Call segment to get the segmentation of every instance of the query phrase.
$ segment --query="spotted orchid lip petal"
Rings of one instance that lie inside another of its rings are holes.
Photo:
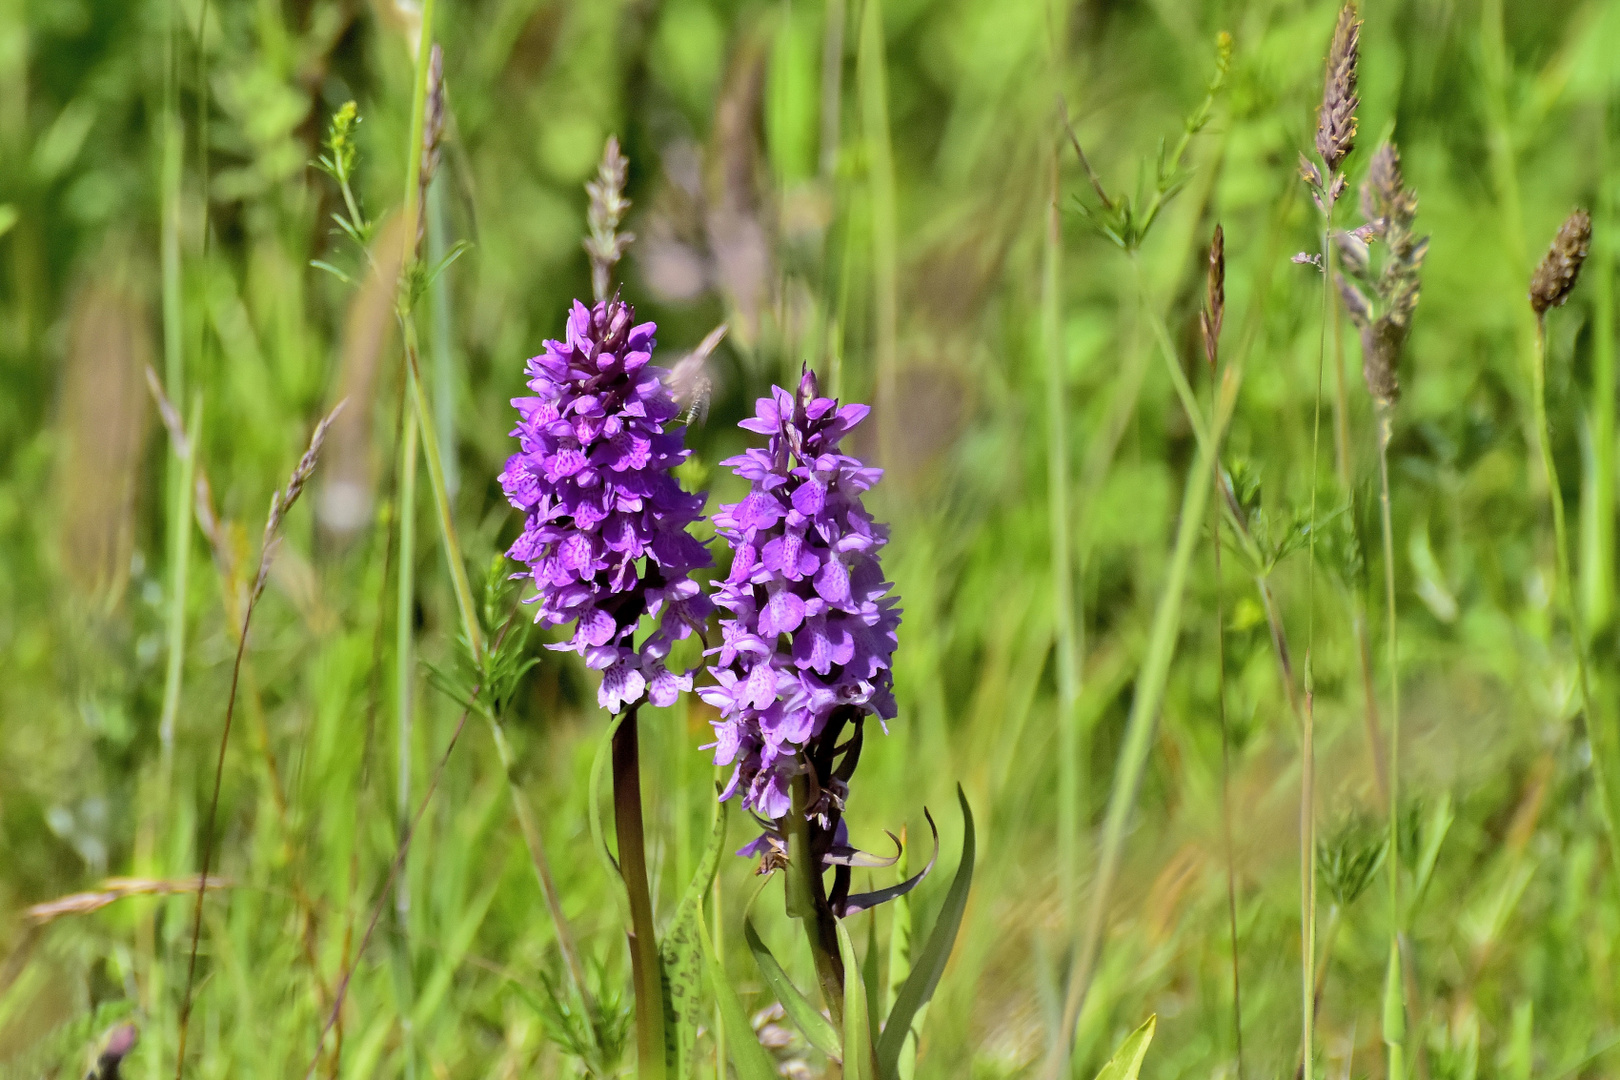
[[[616,712],[645,699],[666,705],[691,688],[691,672],[669,670],[663,665],[673,643],[701,630],[713,607],[690,574],[711,564],[710,553],[688,531],[702,516],[704,497],[684,491],[669,471],[686,459],[683,429],[673,425],[680,410],[650,364],[655,324],[636,324],[631,306],[615,299],[588,306],[576,300],[567,317],[564,341],[546,341],[543,353],[524,364],[530,396],[513,398],[520,450],[508,460],[499,481],[512,504],[525,514],[523,532],[507,554],[525,565],[535,585],[536,622],[552,626],[577,623],[572,640],[554,647],[583,653],[589,667],[604,672],[597,700],[603,707]],[[655,626],[638,647],[632,638],[645,615]]]

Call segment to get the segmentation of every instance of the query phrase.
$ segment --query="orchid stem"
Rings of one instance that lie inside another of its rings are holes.
[[[632,705],[612,737],[612,761],[614,818],[620,870],[628,896],[631,918],[629,937],[635,993],[639,1080],[662,1080],[665,1075],[665,1022],[661,969],[647,869],[639,757],[638,706]]]

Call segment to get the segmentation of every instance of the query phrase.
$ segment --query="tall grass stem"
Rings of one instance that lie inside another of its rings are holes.
[[[1064,907],[1066,927],[1071,937],[1077,929],[1079,838],[1084,810],[1082,789],[1084,770],[1076,706],[1081,692],[1081,662],[1076,649],[1073,585],[1073,553],[1070,535],[1069,443],[1066,428],[1067,401],[1061,291],[1062,243],[1058,157],[1055,148],[1050,163],[1050,200],[1047,208],[1041,295],[1041,343],[1045,362],[1046,444],[1055,658],[1058,685],[1057,722],[1059,753],[1058,860],[1060,894]]]
[[[1399,825],[1399,779],[1400,701],[1398,639],[1398,612],[1396,603],[1394,547],[1388,453],[1393,427],[1393,405],[1379,405],[1377,418],[1381,520],[1387,624],[1387,663],[1390,685],[1388,777],[1388,837],[1386,861],[1390,915],[1390,961],[1395,973],[1386,980],[1384,1009],[1385,1019],[1384,1039],[1388,1047],[1388,1075],[1391,1080],[1401,1080],[1404,1071],[1405,989],[1399,973],[1400,959],[1399,935],[1401,923],[1399,887],[1400,846]]]
[[[1139,672],[1105,814],[1092,901],[1080,946],[1072,960],[1058,1040],[1054,1041],[1043,1075],[1049,1080],[1057,1080],[1067,1074],[1076,1025],[1090,989],[1105,930],[1112,887],[1119,866],[1126,831],[1145,770],[1181,622],[1181,607],[1189,567],[1203,527],[1203,513],[1210,489],[1202,482],[1213,459],[1201,448],[1184,490],[1176,540],[1165,581],[1157,604],[1145,658]],[[1222,377],[1217,409],[1217,422],[1208,445],[1217,451],[1229,420],[1241,377],[1230,367]]]

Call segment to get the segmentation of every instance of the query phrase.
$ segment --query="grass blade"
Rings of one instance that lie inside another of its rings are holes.
[[[843,1058],[843,1042],[838,1032],[831,1022],[793,983],[757,932],[749,918],[745,915],[743,927],[745,939],[767,984],[795,1025],[815,1048],[830,1057],[839,1059]]]
[[[866,989],[850,937],[843,921],[839,920],[835,925],[845,974],[844,999],[844,1077],[848,1080],[876,1080],[875,1065],[867,1007]]]
[[[753,1033],[746,1011],[719,963],[704,920],[700,919],[695,922],[699,943],[710,975],[711,986],[716,998],[722,1035],[728,1048],[739,1080],[775,1080],[777,1074],[772,1061]]]
[[[1144,1058],[1156,1031],[1157,1015],[1153,1014],[1120,1044],[1111,1058],[1097,1074],[1096,1080],[1137,1080]]]
[[[971,808],[962,789],[958,785],[958,796],[963,815],[964,833],[961,860],[944,904],[925,945],[915,959],[913,970],[900,990],[877,1044],[878,1075],[884,1077],[895,1075],[901,1052],[918,1011],[931,999],[948,960],[963,918],[971,886],[976,852],[975,828]]]

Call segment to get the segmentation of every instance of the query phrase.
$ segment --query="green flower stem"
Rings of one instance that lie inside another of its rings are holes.
[[[441,535],[461,622],[476,669],[481,672],[485,670],[486,654],[482,631],[477,618],[472,592],[453,519],[433,417],[421,380],[417,335],[414,321],[408,313],[403,319],[410,390],[417,419],[421,444],[440,524]]]
[[[413,646],[415,595],[416,480],[419,452],[415,416],[401,408],[398,509],[399,555],[396,600],[396,654],[397,824],[399,837],[406,837],[410,822],[414,707],[413,684],[414,665]],[[394,962],[396,981],[402,1001],[400,1010],[407,1076],[415,1076],[416,1049],[412,1018],[415,997],[410,961],[409,928],[411,889],[409,872],[403,871],[397,876],[395,898]]]
[[[1073,584],[1073,551],[1070,534],[1069,438],[1066,429],[1066,377],[1062,330],[1061,272],[1062,252],[1058,159],[1055,149],[1050,165],[1051,196],[1047,216],[1041,298],[1041,341],[1045,362],[1046,440],[1055,660],[1058,679],[1059,794],[1057,841],[1058,845],[1059,890],[1065,906],[1066,928],[1071,937],[1077,928],[1079,837],[1086,804],[1082,788],[1086,771],[1076,706],[1082,690],[1082,668],[1077,637]]]
[[[824,884],[809,848],[808,825],[804,810],[809,800],[808,777],[800,773],[792,782],[790,811],[785,823],[789,850],[789,861],[785,885],[788,915],[802,921],[815,965],[824,1000],[835,1028],[843,1030],[845,971],[838,945],[836,921],[828,909]]]
[[[632,705],[612,737],[612,764],[615,830],[618,842],[618,859],[631,910],[629,936],[635,992],[638,1080],[662,1080],[665,1075],[665,1020],[660,960],[647,869],[639,761],[638,706]]]
[[[1386,981],[1383,1011],[1384,1040],[1388,1048],[1388,1080],[1401,1080],[1404,1073],[1405,1003],[1404,986],[1400,977],[1399,929],[1401,924],[1399,900],[1399,746],[1400,730],[1398,648],[1393,536],[1388,459],[1388,448],[1393,428],[1393,410],[1388,406],[1380,406],[1378,420],[1381,519],[1387,618],[1388,672],[1390,683],[1390,709],[1388,775],[1388,853],[1386,857],[1391,925],[1390,936],[1390,974]]]
[[[1616,834],[1616,812],[1608,782],[1611,771],[1619,771],[1608,757],[1612,751],[1612,733],[1604,727],[1609,718],[1595,715],[1593,708],[1586,657],[1584,625],[1577,607],[1570,561],[1564,503],[1551,444],[1550,427],[1546,410],[1546,336],[1544,318],[1537,318],[1534,363],[1532,369],[1533,408],[1541,460],[1553,516],[1555,547],[1556,586],[1575,652],[1581,709],[1588,729],[1595,786],[1600,794],[1599,806],[1614,865],[1620,866],[1620,841]]]
[[[188,425],[186,448],[174,447],[178,467],[171,470],[174,482],[168,527],[171,576],[169,593],[165,684],[159,725],[161,756],[162,791],[168,793],[172,775],[175,729],[182,688],[185,649],[186,617],[192,532],[192,491],[195,481],[197,442],[201,432],[202,400],[200,393],[194,400]]]

